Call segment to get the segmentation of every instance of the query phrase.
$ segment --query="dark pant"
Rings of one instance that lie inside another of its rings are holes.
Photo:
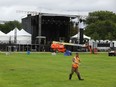
[[[75,72],[79,80],[81,80],[81,78],[80,74],[78,70],[78,68],[73,68],[72,66],[71,72],[69,76],[69,80],[71,80],[73,73]]]

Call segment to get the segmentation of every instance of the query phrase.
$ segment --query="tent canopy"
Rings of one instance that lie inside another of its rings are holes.
[[[6,34],[1,31],[0,32],[0,43],[8,43],[9,42],[9,38]]]
[[[21,29],[17,34],[17,43],[22,44],[31,44],[31,34],[30,34],[23,29]]]
[[[8,33],[7,34],[8,38],[12,41],[10,42],[14,42],[15,37],[15,33],[16,31],[17,43],[20,44],[31,44],[31,34],[30,34],[23,29],[19,30],[20,29],[16,28],[14,29]]]
[[[21,29],[17,34],[17,35],[26,36],[31,36],[31,34],[30,34],[23,29]]]
[[[14,36],[15,34],[15,29],[17,33],[19,32],[18,28],[15,28],[8,33],[6,34],[9,36]]]

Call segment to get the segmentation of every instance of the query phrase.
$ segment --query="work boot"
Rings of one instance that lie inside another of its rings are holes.
[[[85,80],[81,78],[80,73],[77,74],[79,75],[77,75],[79,80]]]

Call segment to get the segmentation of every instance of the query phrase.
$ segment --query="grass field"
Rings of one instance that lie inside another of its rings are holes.
[[[116,87],[116,57],[110,57],[105,53],[92,54],[86,53],[79,53],[80,55],[81,60],[81,64],[79,68],[81,75],[84,79],[84,81],[79,81],[77,78],[76,74],[74,74],[72,80],[68,80],[69,72],[70,74],[71,64],[71,60],[74,55],[74,52],[72,56],[65,56],[61,53],[57,54],[56,56],[52,56],[51,53],[32,53],[29,55],[28,55],[25,53],[13,53],[10,55],[5,55],[5,53],[0,53],[0,87]]]

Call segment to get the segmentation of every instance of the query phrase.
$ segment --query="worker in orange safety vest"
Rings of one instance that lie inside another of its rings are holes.
[[[72,64],[71,73],[69,75],[69,79],[70,81],[74,72],[76,73],[79,80],[85,80],[83,79],[82,79],[78,70],[79,65],[80,61],[79,54],[77,52],[76,55],[72,60]]]

